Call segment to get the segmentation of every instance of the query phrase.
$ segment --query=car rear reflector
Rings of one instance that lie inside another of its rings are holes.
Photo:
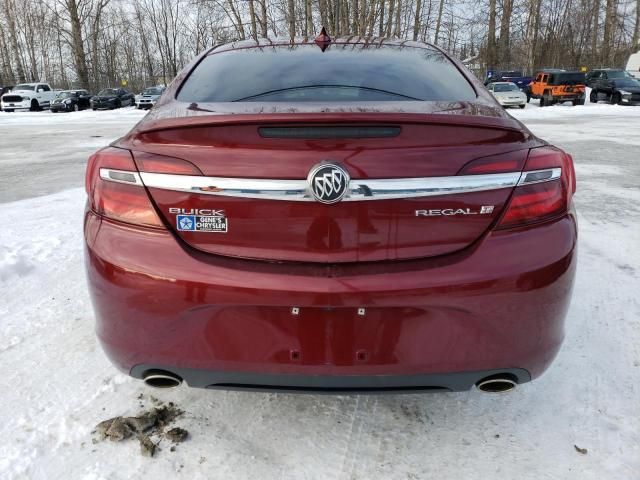
[[[531,150],[523,172],[505,212],[497,228],[510,228],[551,219],[565,214],[570,208],[572,196],[575,191],[575,176],[572,158],[561,150],[551,147],[540,147]]]
[[[157,228],[164,228],[163,224],[156,212],[140,179],[138,171],[128,150],[111,147],[107,147],[95,153],[89,159],[86,172],[85,185],[91,209],[99,215],[126,223]]]

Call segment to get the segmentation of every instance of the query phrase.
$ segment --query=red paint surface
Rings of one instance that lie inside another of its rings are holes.
[[[568,307],[575,270],[576,225],[572,215],[536,227],[490,233],[469,251],[437,259],[336,266],[312,265],[275,265],[262,262],[215,257],[202,257],[181,246],[170,233],[133,228],[88,214],[86,228],[88,238],[96,238],[87,248],[87,269],[96,313],[98,334],[110,358],[125,371],[140,363],[219,370],[319,374],[396,374],[433,373],[515,367],[528,369],[533,376],[539,375],[553,359],[562,341],[564,317]],[[356,351],[367,351],[368,361],[357,361]],[[291,361],[291,349],[300,351],[299,361]],[[357,315],[358,306],[368,309],[364,317]],[[292,306],[301,308],[298,316],[291,315]]]

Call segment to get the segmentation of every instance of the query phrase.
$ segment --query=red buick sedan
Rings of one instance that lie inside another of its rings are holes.
[[[576,181],[571,156],[536,137],[507,113],[461,64],[436,47],[424,43],[323,37],[314,41],[247,41],[211,48],[182,70],[151,112],[130,133],[89,158],[86,179],[88,202],[85,218],[86,265],[100,341],[115,366],[152,386],[169,387],[182,383],[207,388],[345,392],[464,390],[505,391],[541,375],[560,349],[575,274],[577,227],[572,201]]]

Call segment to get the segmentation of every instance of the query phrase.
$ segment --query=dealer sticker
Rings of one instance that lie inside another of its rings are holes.
[[[205,232],[211,232],[226,233],[228,226],[227,218],[224,216],[200,215],[177,215],[176,218],[177,229],[180,231]]]

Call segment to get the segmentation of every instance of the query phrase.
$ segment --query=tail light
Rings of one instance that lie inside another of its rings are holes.
[[[468,163],[459,171],[457,175],[477,175],[522,172],[510,201],[497,228],[508,228],[546,220],[564,214],[569,210],[572,196],[576,189],[575,173],[571,156],[554,147],[547,146],[526,150],[521,150],[474,160]]]
[[[164,228],[163,224],[152,204],[143,183],[140,172],[180,174],[189,175],[202,175],[201,171],[193,164],[185,160],[159,155],[154,155],[146,153],[136,153],[135,161],[131,152],[125,149],[107,147],[95,153],[89,160],[86,173],[86,189],[92,210],[98,214],[116,220],[132,224],[158,228]]]
[[[508,228],[547,220],[565,214],[570,208],[572,196],[576,189],[575,173],[571,156],[558,149],[551,147],[540,147],[531,150],[524,169],[504,214],[497,228]]]
[[[108,147],[95,153],[89,160],[86,173],[86,188],[91,208],[95,212],[108,218],[132,224],[158,228],[163,228],[163,224],[150,201],[130,152],[119,148]]]

